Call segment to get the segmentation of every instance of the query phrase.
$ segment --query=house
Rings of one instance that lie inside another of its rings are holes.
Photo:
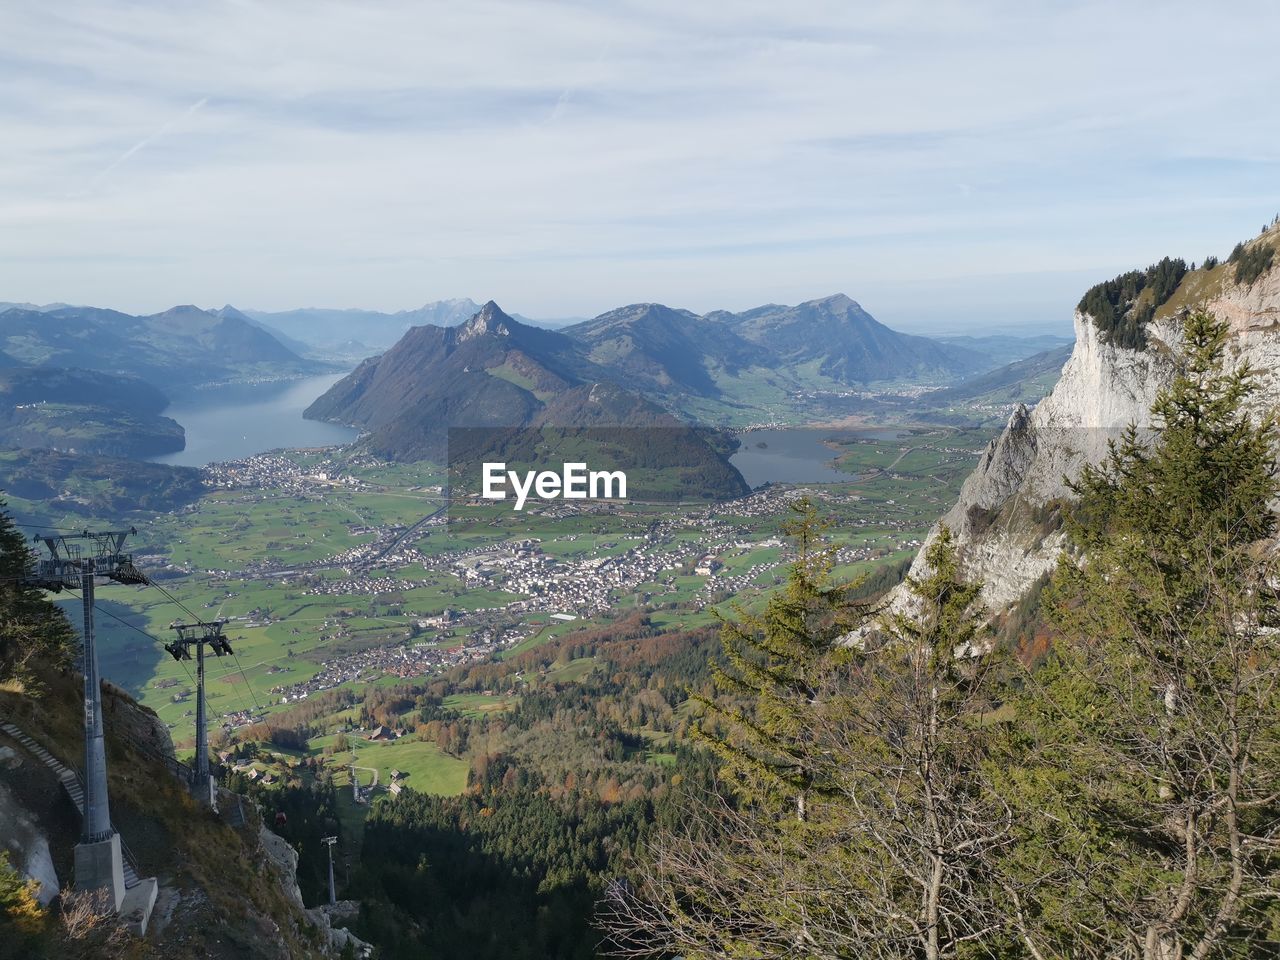
[[[402,784],[396,781],[393,781],[388,788],[392,796],[398,797],[402,791]]]
[[[398,735],[392,730],[384,725],[378,725],[370,734],[367,738],[370,741],[386,742],[396,740]]]
[[[390,770],[389,778],[393,781],[398,780],[403,776],[402,772],[397,769]]]

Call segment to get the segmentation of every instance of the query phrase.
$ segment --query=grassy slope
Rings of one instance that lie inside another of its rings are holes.
[[[257,823],[236,831],[196,805],[183,785],[160,763],[135,747],[136,732],[147,727],[144,711],[116,690],[103,695],[112,817],[145,876],[158,876],[164,885],[176,888],[185,900],[163,940],[136,941],[129,956],[138,958],[163,957],[173,960],[277,956],[276,947],[281,945],[297,957],[318,955],[317,944],[296,907],[287,900],[277,875],[268,865],[257,844]],[[47,674],[41,678],[48,690],[41,699],[0,691],[0,712],[17,723],[63,761],[79,766],[83,758],[82,683],[78,675]],[[273,926],[277,944],[264,945],[260,930]],[[71,844],[75,838],[54,837],[54,846]]]

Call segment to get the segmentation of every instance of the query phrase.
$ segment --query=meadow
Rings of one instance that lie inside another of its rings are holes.
[[[226,618],[235,656],[207,659],[209,715],[270,713],[283,707],[279,690],[311,680],[332,657],[404,642],[449,648],[467,640],[471,626],[420,629],[414,624],[450,609],[461,612],[504,606],[519,595],[505,590],[499,574],[477,589],[446,568],[407,563],[375,573],[388,587],[350,594],[332,586],[347,575],[332,558],[376,540],[379,529],[410,527],[439,506],[438,471],[429,466],[374,464],[352,469],[367,486],[356,491],[339,485],[298,494],[277,489],[212,489],[195,504],[170,513],[131,518],[139,531],[129,544],[177,604],[155,587],[103,586],[98,592],[100,656],[104,676],[155,709],[182,748],[190,749],[194,718],[194,661],[175,661],[163,648],[174,620]],[[838,565],[836,576],[854,580],[883,563],[905,560],[939,514],[949,505],[991,432],[906,428],[869,437],[833,441],[833,455],[850,478],[847,483],[810,485],[831,525],[832,544],[866,551],[869,558]],[[705,541],[705,504],[626,503],[579,513],[558,502],[517,513],[504,503],[455,504],[446,525],[421,528],[407,544],[430,560],[522,540],[537,540],[547,557],[566,562],[621,555],[668,520],[663,545],[696,557]],[[645,607],[660,628],[682,629],[714,623],[716,611],[758,607],[782,576],[788,552],[781,546],[754,546],[782,536],[787,510],[745,518],[712,508],[715,523],[730,525],[740,543],[721,552],[715,577],[695,576],[691,562],[612,596],[616,612]],[[505,658],[591,624],[585,620],[564,621],[533,613],[504,618],[529,636],[499,653]],[[457,783],[457,768],[414,747],[425,756],[371,766],[417,770],[434,783]],[[557,666],[560,680],[575,680],[593,667],[587,662]],[[398,682],[398,678],[373,671],[343,685]],[[298,464],[315,469],[314,454],[292,454]],[[79,604],[74,594],[59,599],[74,614]],[[469,713],[486,707],[458,702]],[[287,573],[307,564],[305,577]]]

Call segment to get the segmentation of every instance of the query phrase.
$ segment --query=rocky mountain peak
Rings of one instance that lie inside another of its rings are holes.
[[[813,306],[823,308],[835,313],[842,313],[850,311],[862,311],[861,305],[843,293],[838,293],[833,295],[815,300],[810,302]]]
[[[477,313],[462,326],[459,335],[459,340],[464,341],[481,335],[510,336],[515,322],[506,314],[501,309],[494,301],[490,300],[483,305]]]

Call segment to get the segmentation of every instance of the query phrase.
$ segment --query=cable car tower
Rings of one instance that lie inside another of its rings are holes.
[[[100,679],[94,628],[95,581],[98,576],[121,584],[146,584],[146,577],[134,567],[132,555],[123,552],[125,538],[138,532],[132,527],[127,530],[58,535],[37,535],[32,539],[43,544],[50,555],[39,560],[31,585],[55,592],[65,589],[80,589],[83,609],[82,671],[84,680],[84,812],[80,842],[75,849],[75,877],[78,888],[86,890],[104,888],[111,893],[113,908],[118,910],[126,892],[120,840],[112,825],[109,810]]]
[[[337,836],[322,837],[322,842],[327,846],[328,852],[328,881],[329,905],[336,905],[336,892],[334,876],[333,857],[333,846],[338,840]]]
[[[178,633],[174,643],[164,645],[164,649],[176,660],[191,660],[190,648],[195,645],[197,666],[196,749],[195,767],[191,788],[198,802],[216,811],[216,792],[209,766],[207,716],[205,686],[205,645],[209,646],[218,657],[234,653],[228,641],[221,633],[227,621],[221,619],[213,622],[173,623],[170,628]]]

